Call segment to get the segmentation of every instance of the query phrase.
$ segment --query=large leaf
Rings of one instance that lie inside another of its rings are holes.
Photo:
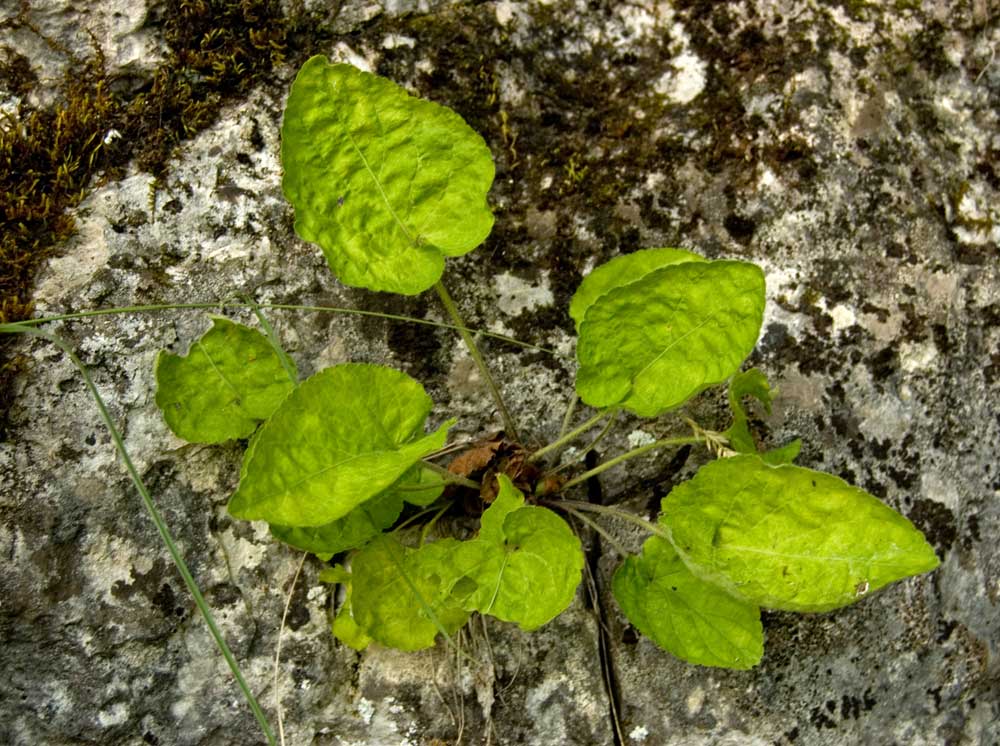
[[[469,615],[449,593],[455,579],[453,556],[459,542],[453,539],[443,539],[415,550],[405,547],[387,534],[376,539],[355,555],[352,564],[352,617],[365,633],[382,644],[402,650],[417,650],[432,646],[439,632],[453,633],[465,623]]]
[[[770,466],[757,456],[744,455],[716,461],[703,467],[693,479],[674,488],[664,500],[661,521],[670,529],[678,552],[694,573],[707,580],[723,584],[731,591],[761,607],[799,611],[824,611],[847,605],[893,581],[936,568],[939,561],[921,533],[909,521],[872,496],[834,476],[792,465]]]
[[[464,576],[455,588],[455,593],[462,596],[466,608],[519,624],[525,630],[532,630],[546,623],[563,611],[572,601],[580,581],[584,558],[579,540],[565,522],[554,513],[542,507],[523,507],[524,498],[506,476],[500,476],[500,493],[483,515],[479,538],[458,545],[454,555],[454,567]]]
[[[344,284],[414,295],[432,286],[442,275],[445,256],[459,256],[477,247],[489,235],[494,219],[485,199],[494,177],[492,157],[482,138],[450,109],[408,95],[398,85],[345,64],[332,64],[318,55],[303,64],[292,87],[283,119],[281,154],[284,170],[283,191],[296,210],[295,230],[304,239],[321,245],[330,266]]]
[[[229,511],[236,517],[286,526],[318,527],[347,515],[353,509],[391,486],[423,457],[443,446],[452,419],[431,435],[423,435],[423,424],[433,404],[420,384],[402,372],[381,366],[350,363],[322,370],[301,384],[262,427],[245,455],[239,488],[229,502]]]
[[[637,629],[667,651],[686,661],[700,665],[742,669],[750,668],[758,663],[763,653],[763,633],[758,606],[735,598],[724,590],[693,575],[667,540],[654,536],[646,541],[641,555],[627,557],[613,577],[612,592],[626,616]]]
[[[190,442],[215,443],[249,436],[259,424],[270,416],[295,386],[270,342],[260,332],[222,317],[212,317],[213,327],[193,343],[187,355],[181,356],[161,351],[157,358],[155,372],[157,383],[156,402],[171,430],[178,436]]]
[[[760,329],[764,305],[764,277],[759,267],[745,262],[727,261],[701,262],[689,261],[656,269],[635,282],[607,291],[590,306],[581,325],[577,353],[579,365],[575,387],[584,402],[598,409],[619,404],[641,416],[654,416],[681,404],[705,388],[721,382],[734,373],[753,348]]]
[[[669,265],[692,261],[705,262],[704,258],[686,250],[674,248],[651,248],[616,257],[597,267],[584,278],[571,299],[569,313],[573,319],[578,333],[587,311],[597,299],[612,289],[626,285],[636,281],[653,271]]]

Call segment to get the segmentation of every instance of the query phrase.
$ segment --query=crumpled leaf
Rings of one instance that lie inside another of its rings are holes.
[[[690,572],[668,541],[654,535],[646,541],[640,555],[627,557],[613,576],[612,591],[627,618],[637,629],[665,650],[690,663],[736,669],[749,669],[759,662],[763,653],[763,633],[759,608],[754,604],[737,599],[721,588],[698,578]]]
[[[422,458],[443,446],[453,419],[428,436],[423,434],[424,422],[433,405],[420,384],[402,372],[376,365],[349,363],[322,370],[301,384],[260,430],[245,455],[239,488],[229,501],[229,510],[234,516],[251,520],[264,520],[276,525],[306,527],[321,526],[347,515],[352,509],[390,487]]]
[[[344,64],[330,64],[324,56],[314,56],[302,66],[291,89],[283,119],[281,153],[284,170],[283,191],[296,210],[295,229],[302,238],[320,245],[334,273],[345,284],[412,295],[431,287],[442,275],[445,256],[459,256],[472,250],[486,239],[494,220],[485,198],[495,176],[491,154],[482,138],[451,109],[410,96],[395,83]]]
[[[156,402],[171,430],[179,437],[194,443],[216,443],[250,436],[261,422],[267,419],[295,387],[272,345],[261,332],[215,315],[212,328],[193,343],[187,355],[181,356],[162,351],[158,354],[155,369],[157,383]]]
[[[465,608],[517,623],[526,631],[538,628],[562,612],[572,601],[580,581],[584,558],[579,540],[567,524],[553,512],[541,507],[523,506],[524,498],[505,475],[499,477],[500,490],[496,499],[482,516],[479,538],[461,543],[455,550],[453,562],[457,572],[464,576],[455,588],[457,595],[461,591]]]
[[[351,614],[355,622],[373,639],[385,645],[402,650],[417,650],[432,646],[438,633],[443,631],[450,635],[464,624],[469,615],[453,598],[450,591],[456,580],[452,559],[459,542],[453,539],[443,539],[416,549],[406,548],[389,535],[381,535],[355,555],[352,564],[353,593]]]
[[[576,389],[583,401],[596,408],[620,405],[641,416],[652,417],[681,404],[704,389],[730,377],[754,347],[762,321],[764,305],[764,277],[759,267],[750,263],[733,261],[697,262],[689,261],[654,270],[637,281],[605,292],[589,308],[580,327]]]
[[[728,400],[733,416],[733,423],[724,433],[732,450],[741,453],[758,453],[757,445],[749,429],[748,416],[742,401],[744,397],[750,396],[758,400],[769,415],[772,410],[773,391],[766,377],[760,370],[754,368],[747,371],[736,373],[730,381],[728,389]],[[776,465],[793,462],[801,450],[801,439],[795,439],[785,445],[760,454],[765,463]]]
[[[610,290],[630,284],[640,279],[653,271],[669,265],[692,261],[697,262],[706,261],[703,257],[683,249],[673,248],[651,248],[616,257],[598,266],[585,277],[572,297],[568,312],[575,323],[577,334],[588,310],[595,301]]]
[[[663,500],[661,520],[671,531],[676,549],[690,569],[701,578],[719,584],[760,607],[818,613],[844,606],[898,579],[932,570],[940,563],[922,534],[905,518],[874,497],[832,475],[792,465],[770,466],[756,455],[743,455],[716,461],[701,468],[694,478],[678,486]]]

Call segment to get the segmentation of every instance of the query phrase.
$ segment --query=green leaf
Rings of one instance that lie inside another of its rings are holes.
[[[747,414],[742,401],[744,397],[749,396],[757,399],[763,406],[767,414],[771,413],[774,392],[771,388],[764,374],[757,369],[751,369],[734,375],[729,384],[728,393],[729,404],[733,414],[733,425],[723,433],[728,439],[730,448],[739,453],[758,453],[757,445],[749,429]],[[795,439],[785,445],[759,454],[765,463],[776,466],[793,462],[800,452],[802,443],[800,439]]]
[[[181,356],[161,351],[157,357],[155,372],[157,383],[156,402],[171,430],[179,437],[194,443],[216,443],[250,436],[261,422],[267,419],[295,387],[283,366],[280,358],[266,337],[258,331],[220,317],[212,317],[213,327],[193,343],[187,355]]]
[[[340,564],[320,571],[319,578],[321,582],[340,584],[345,587],[345,596],[343,602],[337,612],[331,626],[334,637],[358,652],[366,649],[372,640],[353,618],[351,601],[352,595],[352,582],[350,573]]]
[[[664,500],[661,521],[670,529],[678,552],[691,570],[701,578],[721,585],[760,607],[809,612],[825,611],[844,606],[898,579],[932,570],[940,563],[923,536],[910,522],[874,497],[831,475],[792,465],[768,466],[759,456],[743,455],[709,463],[691,480],[675,488]]]
[[[449,593],[456,580],[452,558],[459,543],[453,539],[443,539],[414,550],[403,546],[390,536],[384,535],[373,541],[355,555],[352,564],[353,597],[352,617],[377,642],[402,650],[417,650],[432,646],[438,633],[442,630],[451,634],[461,627],[469,616]]]
[[[739,372],[732,377],[728,390],[728,401],[733,414],[733,425],[723,434],[728,438],[731,449],[741,453],[757,453],[757,446],[748,426],[748,417],[742,402],[743,397],[752,396],[762,404],[767,414],[771,414],[772,392],[766,377],[760,370],[754,368],[747,371]]]
[[[382,366],[348,363],[323,370],[302,383],[262,427],[245,455],[239,488],[230,500],[229,511],[236,517],[286,526],[319,527],[347,515],[357,506],[390,487],[423,457],[443,446],[453,419],[432,434],[423,436],[423,424],[433,405],[420,384],[405,374]]]
[[[524,498],[506,476],[500,476],[500,493],[483,515],[479,539],[462,543],[456,549],[453,560],[456,570],[464,576],[455,587],[457,593],[461,587],[465,608],[517,623],[526,631],[538,628],[562,612],[572,601],[580,581],[584,558],[579,540],[567,524],[553,512],[541,507],[523,507]]]
[[[418,464],[407,472],[393,488],[405,502],[415,506],[424,507],[429,505],[436,501],[443,493],[445,484],[440,475]]]
[[[365,650],[373,640],[355,620],[353,616],[351,603],[352,587],[348,585],[343,603],[337,612],[331,627],[334,637],[349,647],[359,652]]]
[[[785,445],[760,454],[763,461],[768,464],[774,466],[779,466],[783,464],[791,464],[797,457],[801,451],[802,443],[801,439],[796,438]]]
[[[297,548],[314,553],[323,561],[329,560],[333,555],[346,550],[359,547],[394,524],[402,511],[404,501],[417,506],[425,506],[434,502],[443,492],[444,484],[438,474],[417,464],[409,470],[391,487],[355,508],[345,516],[330,523],[315,527],[295,527],[271,525],[271,533],[277,539]]]
[[[327,561],[335,554],[350,549],[359,547],[392,525],[400,515],[403,505],[402,495],[391,488],[357,506],[345,516],[332,522],[316,527],[302,527],[270,525],[271,533],[277,539],[297,548],[317,555],[320,559]]]
[[[760,268],[750,263],[731,261],[698,262],[690,261],[654,270],[638,281],[607,291],[590,306],[580,327],[576,389],[584,402],[598,409],[619,404],[641,416],[652,417],[681,404],[704,389],[721,382],[733,374],[753,348],[761,326],[764,304],[764,278]]]
[[[626,616],[637,629],[665,650],[690,663],[737,669],[749,669],[759,662],[763,653],[763,633],[758,606],[737,599],[722,589],[698,578],[691,573],[669,543],[654,535],[646,541],[641,555],[626,558],[613,577],[612,592]]]
[[[655,270],[667,266],[690,261],[699,262],[706,261],[703,257],[685,250],[676,248],[651,248],[616,257],[597,267],[584,278],[571,299],[569,314],[573,319],[578,333],[587,311],[593,303],[610,290],[633,283]]]
[[[295,230],[302,238],[320,245],[333,271],[345,284],[412,295],[431,287],[441,277],[445,256],[459,256],[472,250],[488,236],[494,220],[485,198],[495,176],[491,153],[482,139],[451,109],[410,96],[398,85],[345,64],[330,64],[323,56],[312,57],[301,68],[291,89],[282,124],[283,191],[296,210]]]

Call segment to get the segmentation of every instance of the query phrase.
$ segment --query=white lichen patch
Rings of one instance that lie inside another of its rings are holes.
[[[835,334],[843,331],[849,328],[855,324],[857,319],[853,310],[847,306],[842,304],[838,304],[827,310],[833,322],[833,331]]]
[[[629,739],[636,742],[640,743],[645,741],[649,734],[648,729],[644,726],[637,726],[629,732]]]
[[[689,716],[693,717],[700,712],[704,704],[706,695],[705,691],[702,687],[698,686],[689,693],[685,700],[686,708]]]
[[[670,62],[672,69],[661,76],[654,85],[654,90],[675,104],[687,104],[694,100],[704,89],[707,78],[707,66],[705,62],[692,52],[685,51],[673,58]]]
[[[99,536],[88,548],[84,562],[81,562],[91,592],[99,596],[108,604],[114,606],[120,602],[113,596],[113,590],[118,583],[127,585],[133,582],[135,574],[149,573],[153,565],[153,556],[148,552],[142,551],[134,544],[113,536]]]
[[[101,728],[108,728],[126,723],[130,715],[129,709],[125,703],[121,702],[115,702],[107,709],[100,711],[97,715],[97,721]]]
[[[271,547],[268,541],[266,524],[259,522],[265,536],[259,541],[249,541],[236,535],[232,527],[228,527],[223,531],[217,534],[217,538],[224,549],[230,568],[235,575],[242,569],[252,570],[260,566]],[[224,508],[219,510],[224,513]]]
[[[628,433],[627,439],[630,449],[636,448],[651,444],[655,442],[656,438],[644,430],[638,429]]]
[[[554,304],[554,296],[548,284],[548,277],[547,272],[541,272],[541,282],[537,284],[524,280],[510,273],[503,273],[494,277],[494,286],[497,297],[497,306],[503,313],[513,316],[518,315],[526,310],[533,310],[540,307]]]

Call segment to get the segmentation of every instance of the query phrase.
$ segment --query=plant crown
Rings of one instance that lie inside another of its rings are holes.
[[[590,475],[567,480],[513,440],[488,439],[442,468],[434,460],[445,447],[451,419],[429,434],[424,429],[433,404],[418,381],[386,366],[350,363],[327,368],[302,381],[271,335],[216,317],[185,357],[161,351],[156,367],[157,401],[172,432],[191,442],[212,443],[249,437],[238,488],[228,504],[232,516],[268,522],[275,538],[327,560],[341,554],[345,560],[324,570],[322,580],[346,586],[346,596],[333,622],[333,635],[358,650],[373,642],[405,650],[423,649],[459,629],[474,611],[535,630],[568,608],[581,580],[584,557],[577,534],[559,514],[590,510],[629,519],[623,510],[563,500],[559,493]],[[649,419],[680,407],[706,388],[727,382],[733,424],[721,434],[694,426],[694,436],[656,443],[702,442],[718,457],[668,494],[639,554],[627,555],[612,579],[613,594],[630,623],[659,646],[690,663],[742,669],[758,664],[764,650],[760,608],[815,612],[843,607],[896,580],[934,569],[939,561],[921,533],[904,517],[840,478],[793,465],[800,442],[760,454],[743,403],[748,396],[770,411],[772,391],[760,370],[739,371],[759,336],[765,304],[764,272],[751,262],[707,259],[678,248],[652,248],[611,259],[585,277],[568,308],[578,333],[576,394],[601,417],[623,409]],[[345,284],[412,295],[434,287],[451,304],[440,282],[446,257],[463,255],[484,241],[494,221],[486,200],[495,170],[485,141],[446,107],[415,98],[388,80],[316,56],[303,65],[291,89],[282,127],[283,190],[295,209],[298,235],[320,245],[334,273]],[[463,540],[431,530],[442,513],[469,514],[481,515],[477,534]]]

